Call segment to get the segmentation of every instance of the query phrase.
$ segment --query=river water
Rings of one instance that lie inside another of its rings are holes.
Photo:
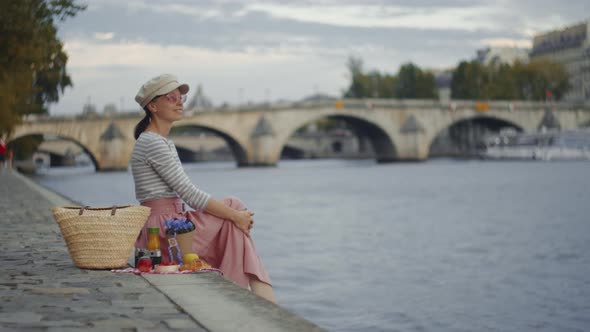
[[[184,164],[186,171],[195,183],[218,198],[230,195],[241,197],[255,213],[256,226],[251,234],[273,282],[281,306],[333,331],[590,331],[590,162],[497,162],[438,160],[421,163],[376,164],[372,161],[282,161],[277,168],[236,168],[233,163]],[[36,181],[79,202],[89,205],[135,204],[132,178],[129,172],[94,173],[92,169],[50,169],[35,177]]]

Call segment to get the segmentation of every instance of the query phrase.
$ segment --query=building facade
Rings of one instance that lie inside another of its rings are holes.
[[[543,34],[535,36],[533,42],[533,47],[530,56],[531,60],[540,58],[549,59],[555,62],[563,64],[567,71],[570,77],[571,89],[565,96],[564,100],[579,103],[590,104],[590,20],[583,23],[574,25],[560,30],[556,30]]]
[[[476,58],[481,64],[488,65],[492,63],[496,63],[498,64],[502,63],[513,64],[517,60],[526,63],[529,59],[529,49],[514,47],[488,47],[483,49],[477,50],[477,54]]]

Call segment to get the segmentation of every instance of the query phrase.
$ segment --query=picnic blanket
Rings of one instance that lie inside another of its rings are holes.
[[[129,267],[130,268],[120,269],[115,269],[111,270],[111,272],[116,273],[131,273],[139,275],[140,274],[186,274],[205,273],[214,272],[212,273],[217,273],[221,276],[223,276],[223,272],[221,270],[214,268],[206,268],[195,271],[185,270],[186,271],[168,272],[157,272],[154,270],[149,271],[151,272],[142,272],[138,269],[137,268]]]

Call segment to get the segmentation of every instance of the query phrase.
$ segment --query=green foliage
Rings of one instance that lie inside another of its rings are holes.
[[[451,84],[451,98],[456,99],[476,99],[480,98],[480,88],[483,70],[481,64],[476,61],[469,62],[461,61],[453,74]]]
[[[85,7],[74,4],[74,0],[21,0],[17,1],[0,1],[0,59],[0,134],[10,134],[16,125],[20,123],[23,116],[30,114],[45,114],[49,103],[57,102],[66,87],[72,85],[71,79],[66,71],[67,56],[64,51],[62,43],[57,37],[55,19],[62,21],[68,17],[73,16]]]
[[[369,90],[368,89],[367,79],[363,73],[362,66],[362,61],[360,58],[350,57],[348,61],[348,68],[350,72],[351,76],[351,84],[348,90],[344,95],[345,97],[350,98],[363,98],[363,96],[366,96]]]
[[[435,82],[434,75],[428,72],[424,72],[418,67],[412,63],[408,63],[401,66],[397,76],[397,80],[395,88],[395,95],[397,98],[430,99],[434,99],[438,98],[438,93]]]
[[[362,59],[351,57],[348,62],[348,67],[351,77],[351,82],[350,86],[343,96],[346,98],[438,98],[438,94],[435,83],[434,77],[431,73],[423,71],[415,65],[410,63],[402,66],[397,76],[385,73],[381,73],[375,70],[365,74],[362,65]]]
[[[8,144],[8,148],[14,152],[14,160],[24,160],[29,159],[43,141],[43,135],[30,135],[28,136],[24,136],[12,141]]]
[[[571,88],[568,75],[564,67],[549,60],[537,60],[526,63],[516,61],[513,65],[494,62],[488,65],[484,65],[477,61],[461,61],[454,71],[451,83],[451,99],[513,100],[540,100],[545,99],[547,91],[551,91],[553,98],[560,101]],[[347,98],[401,98],[434,99],[438,98],[438,90],[436,86],[434,75],[430,72],[422,70],[412,63],[403,64],[396,75],[391,75],[374,70],[367,73],[363,70],[363,63],[360,58],[350,57],[348,63],[348,67],[351,77],[351,84],[343,96]]]
[[[546,60],[534,60],[528,63],[524,63],[517,61],[513,65],[492,63],[488,65],[484,65],[476,61],[467,62],[463,60],[454,71],[451,85],[451,98],[458,99],[520,100],[541,100],[545,98],[547,91],[551,91],[556,100],[561,100],[570,87],[568,74],[562,65]]]

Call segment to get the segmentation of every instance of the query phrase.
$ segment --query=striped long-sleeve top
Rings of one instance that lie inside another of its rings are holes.
[[[146,131],[140,135],[135,144],[131,157],[130,163],[135,185],[135,189],[136,197],[139,202],[160,198],[179,197],[195,210],[201,210],[205,208],[211,196],[196,187],[190,180],[183,169],[174,144],[172,141],[154,132]]]

